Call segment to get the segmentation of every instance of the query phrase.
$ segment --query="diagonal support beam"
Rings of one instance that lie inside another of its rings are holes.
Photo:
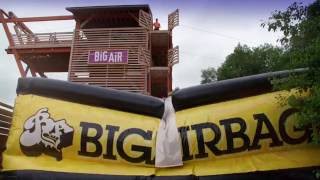
[[[128,12],[131,17],[138,23],[139,23],[139,18],[137,18],[133,13],[129,12]]]
[[[32,34],[34,33],[30,30],[32,29],[29,29],[23,22],[19,22],[17,23],[13,23],[17,26],[20,27],[21,30],[26,34]],[[9,14],[9,19],[16,18],[18,18],[13,12],[9,12],[8,16]]]
[[[80,28],[82,28],[94,18],[94,14],[93,14],[83,22],[81,23]]]
[[[22,63],[20,59],[20,57],[17,52],[16,49],[12,49],[16,62],[17,65],[20,73],[21,77],[25,77],[25,72],[23,68]],[[2,23],[3,27],[9,42],[9,44],[12,48],[14,46],[14,42],[13,41],[12,36],[8,27],[7,23]],[[2,11],[0,13],[0,21],[3,22],[5,18],[4,19],[4,15]]]
[[[46,78],[48,77],[43,73],[45,72],[39,72],[37,73],[41,76],[39,77]]]
[[[26,77],[29,70],[30,70],[30,66],[28,64],[25,71],[25,75]]]

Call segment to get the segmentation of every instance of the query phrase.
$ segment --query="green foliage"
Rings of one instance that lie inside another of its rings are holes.
[[[312,4],[305,6],[300,3],[294,3],[288,7],[285,11],[274,11],[268,21],[260,25],[265,27],[270,31],[280,31],[284,35],[278,40],[283,44],[281,48],[267,44],[252,48],[245,45],[238,44],[233,53],[227,56],[226,61],[218,68],[217,72],[213,69],[202,70],[202,83],[211,82],[217,79],[220,80],[280,70],[287,69],[306,68],[306,73],[297,75],[293,75],[284,79],[277,79],[273,80],[275,90],[289,90],[296,87],[298,93],[289,97],[282,98],[284,104],[288,102],[292,107],[299,109],[298,118],[298,122],[299,126],[303,126],[312,127],[313,132],[312,136],[315,143],[320,143],[320,0],[316,0]],[[306,92],[309,96],[300,96]],[[208,79],[212,76],[212,80]]]
[[[294,3],[288,7],[285,11],[274,11],[268,21],[261,24],[262,27],[266,27],[270,31],[279,31],[284,34],[279,40],[282,46],[281,48],[266,44],[255,48],[249,48],[248,46],[239,44],[234,50],[234,52],[227,56],[226,60],[217,71],[208,69],[202,72],[203,81],[200,83],[206,83],[207,74],[213,73],[215,78],[220,80],[250,75],[271,71],[276,71],[286,69],[306,68],[306,72],[302,74],[293,74],[287,78],[277,79],[272,80],[275,90],[286,90],[290,91],[294,88],[296,93],[288,97],[278,97],[280,104],[284,105],[287,104],[298,110],[297,117],[297,127],[310,127],[312,131],[312,138],[314,143],[320,144],[320,0],[315,0],[312,4],[305,6],[300,3]],[[320,170],[314,171],[316,177],[320,179]]]
[[[201,84],[204,84],[216,81],[217,79],[217,73],[215,69],[216,68],[210,67],[209,68],[201,70],[201,77],[202,81],[201,79]]]
[[[227,56],[226,61],[222,65],[222,66],[218,68],[218,75],[217,73],[218,80],[222,80],[232,78],[239,77],[256,74],[272,71],[285,69],[286,65],[282,59],[284,52],[282,48],[276,47],[269,44],[265,44],[254,48],[250,48],[246,45],[238,44],[233,53]]]
[[[303,3],[299,3],[295,2],[293,4],[288,7],[286,11],[283,12],[281,11],[276,10],[269,19],[270,20],[266,23],[262,23],[261,26],[263,27],[267,26],[268,27],[268,31],[275,31],[279,30],[283,32],[284,36],[280,39],[279,39],[282,44],[287,44],[291,38],[295,38],[298,34],[299,29],[298,31],[299,22],[305,19],[306,9],[306,7],[300,5]]]
[[[274,80],[274,88],[282,90],[288,90],[292,88],[297,88],[299,93],[296,95],[291,96],[285,100],[293,107],[299,109],[298,118],[299,125],[312,127],[313,132],[312,136],[315,143],[320,143],[320,1],[316,0],[315,2],[307,6],[298,3],[294,3],[288,7],[286,11],[275,11],[269,19],[268,23],[263,23],[262,26],[267,26],[268,30],[280,31],[284,34],[280,41],[286,49],[286,57],[290,68],[295,68],[302,67],[307,68],[307,72],[302,75],[295,75],[290,77],[285,80]],[[304,92],[308,92],[309,96],[300,96]]]

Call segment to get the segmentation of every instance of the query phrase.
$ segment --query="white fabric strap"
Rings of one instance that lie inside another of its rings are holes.
[[[181,166],[183,165],[182,158],[182,150],[181,139],[177,129],[176,122],[175,111],[173,106],[171,97],[169,97],[165,99],[165,107],[164,114],[161,121],[160,122],[159,128],[157,133],[156,146],[155,167],[161,168],[168,167]]]

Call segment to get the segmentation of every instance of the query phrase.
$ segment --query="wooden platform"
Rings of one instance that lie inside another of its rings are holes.
[[[72,44],[73,32],[59,32],[55,33],[38,33],[30,35],[23,34],[18,36],[19,35],[12,35],[14,44],[10,46],[6,50],[8,54],[16,54],[20,59],[23,62],[31,69],[36,72],[44,73],[47,72],[68,72],[68,68],[70,56],[71,48]]]

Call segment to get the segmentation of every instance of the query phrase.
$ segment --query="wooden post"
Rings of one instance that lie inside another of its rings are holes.
[[[68,81],[71,81],[71,76],[72,76],[71,72],[72,58],[73,50],[74,42],[78,37],[79,39],[78,35],[79,37],[79,31],[81,27],[80,27],[81,25],[79,21],[77,20],[76,19],[75,29],[73,35],[70,54],[69,60],[68,71]]]

